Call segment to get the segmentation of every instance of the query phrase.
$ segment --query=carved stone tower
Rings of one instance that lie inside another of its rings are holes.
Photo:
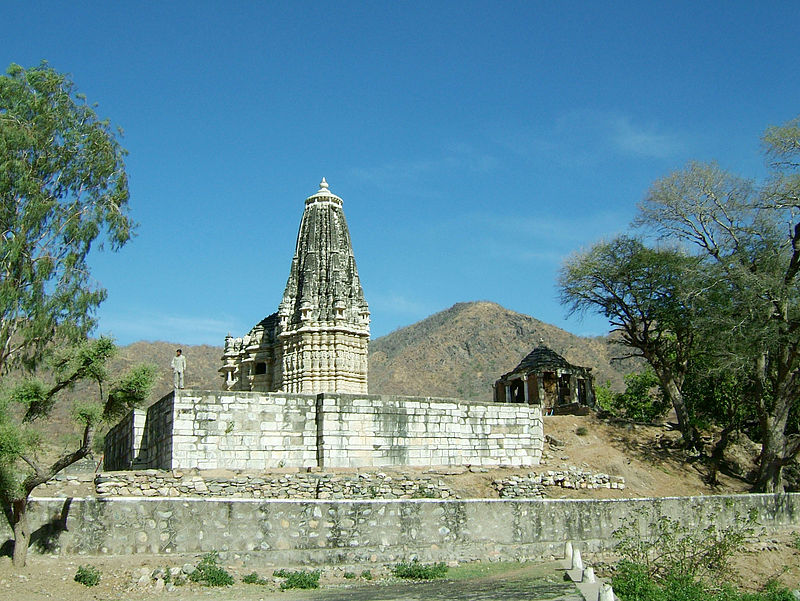
[[[314,394],[322,392],[367,393],[367,355],[369,335],[369,312],[358,275],[349,232],[342,208],[342,199],[329,191],[324,177],[318,191],[306,200],[288,280],[278,311],[262,320],[243,338],[226,337],[222,372],[227,390],[277,391]]]

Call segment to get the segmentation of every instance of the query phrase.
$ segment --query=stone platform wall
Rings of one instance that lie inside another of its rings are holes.
[[[543,443],[541,408],[537,405],[468,402],[444,399],[363,395],[302,395],[278,393],[224,392],[181,390],[169,394],[148,409],[145,426],[140,431],[130,426],[132,418],[128,418],[113,428],[107,437],[105,465],[107,469],[146,468],[171,469],[217,469],[262,470],[286,467],[356,468],[361,467],[455,465],[495,465],[526,466],[539,464]]]
[[[417,557],[423,561],[491,559],[522,559],[562,553],[565,540],[575,540],[583,551],[608,549],[615,543],[611,533],[626,521],[639,518],[643,533],[650,522],[665,515],[689,527],[702,528],[712,523],[722,529],[753,510],[761,527],[770,530],[800,527],[800,493],[777,495],[754,494],[725,496],[613,500],[378,500],[370,501],[150,498],[38,499],[30,501],[29,521],[33,534],[33,551],[59,552],[63,554],[110,555],[224,552],[236,552],[246,561],[263,561],[277,564],[391,562]],[[0,526],[0,542],[11,536],[5,521]]]
[[[142,410],[133,410],[108,432],[105,438],[105,468],[111,470],[127,469],[140,466],[140,449],[146,421],[146,412]]]
[[[492,465],[527,466],[539,464],[543,443],[541,411],[538,405],[482,403],[440,399],[388,396],[384,397],[364,397],[345,395],[319,395],[317,411],[319,438],[320,468],[348,468],[372,466]]]

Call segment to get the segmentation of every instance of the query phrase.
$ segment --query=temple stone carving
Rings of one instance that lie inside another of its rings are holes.
[[[306,200],[286,288],[277,311],[258,323],[243,338],[226,337],[221,372],[226,390],[277,392],[313,394],[328,392],[367,394],[369,323],[369,311],[359,279],[349,232],[342,207],[342,199],[331,192],[324,177],[318,191]]]

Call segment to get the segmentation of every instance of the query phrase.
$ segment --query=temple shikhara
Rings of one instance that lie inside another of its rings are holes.
[[[324,177],[318,191],[306,199],[295,251],[283,297],[277,311],[266,317],[241,338],[226,337],[221,371],[226,390],[303,393],[367,393],[369,322],[369,311],[359,279],[349,232],[342,207],[342,199],[331,192]]]

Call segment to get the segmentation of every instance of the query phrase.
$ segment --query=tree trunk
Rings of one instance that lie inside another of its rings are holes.
[[[699,450],[700,441],[699,436],[695,428],[691,424],[687,408],[683,398],[682,393],[674,379],[669,375],[661,373],[659,377],[662,383],[663,388],[676,412],[679,428],[682,434],[684,444],[687,449],[696,448]]]
[[[722,431],[719,438],[712,451],[709,463],[709,473],[707,479],[708,485],[715,486],[719,485],[718,476],[720,466],[724,457],[724,453],[730,442],[730,436],[734,429],[734,426],[726,426]]]
[[[12,501],[12,516],[13,522],[12,526],[14,537],[14,547],[12,561],[13,565],[18,569],[26,565],[27,553],[30,542],[30,532],[27,517],[27,499],[17,500]]]
[[[784,492],[782,472],[783,466],[783,461],[771,454],[766,456],[762,451],[757,480],[754,489],[756,492],[777,493]]]
[[[787,463],[786,450],[785,419],[776,419],[771,415],[767,415],[761,418],[762,438],[762,448],[759,460],[758,474],[754,490],[758,492],[776,493],[784,491],[782,472],[783,466]]]

